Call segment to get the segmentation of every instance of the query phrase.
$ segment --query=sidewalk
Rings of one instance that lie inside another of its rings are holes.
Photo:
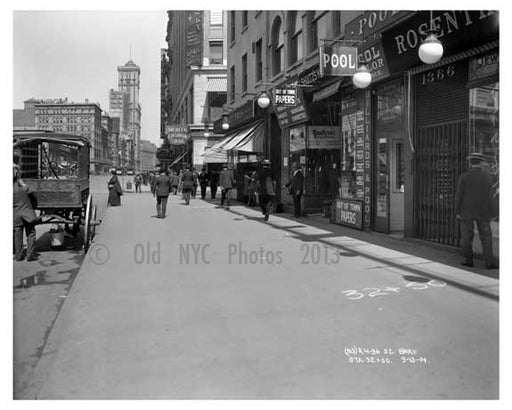
[[[294,218],[290,213],[272,214],[268,223],[286,230],[286,225],[279,221],[283,219],[293,223],[294,235],[308,236],[313,240],[322,242],[329,246],[336,246],[348,251],[352,251],[369,257],[384,258],[389,263],[398,266],[406,266],[417,265],[434,279],[441,279],[451,284],[474,293],[494,298],[499,300],[499,270],[485,270],[483,260],[476,259],[474,268],[468,268],[461,265],[462,256],[458,248],[441,245],[411,238],[403,238],[390,234],[386,234],[370,231],[363,231],[336,224],[330,223],[328,218],[319,215]],[[237,200],[233,202],[237,205],[230,207],[231,212],[253,218],[259,218],[263,221],[259,207],[248,207]]]

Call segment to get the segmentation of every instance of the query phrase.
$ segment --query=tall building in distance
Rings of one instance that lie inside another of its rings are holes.
[[[129,114],[129,96],[126,92],[122,91],[117,91],[111,88],[109,95],[109,113],[111,117],[119,118],[120,131],[128,132]]]
[[[180,166],[193,164],[197,168],[204,164],[202,154],[222,136],[213,133],[213,123],[221,118],[223,106],[226,102],[227,78],[226,68],[227,56],[227,41],[226,11],[203,10],[191,11],[168,11],[167,37],[166,35],[168,59],[162,59],[162,69],[168,69],[168,73],[162,73],[163,87],[168,86],[168,93],[163,95],[162,103],[167,123],[163,125],[166,141],[172,146],[171,150],[179,155],[174,160]]]
[[[140,149],[141,121],[141,107],[139,102],[140,80],[140,68],[130,59],[124,66],[118,66],[118,91],[128,95],[128,130],[132,144],[134,156],[134,166],[136,170],[140,170]]]
[[[88,138],[91,144],[90,155],[90,171],[99,173],[107,171],[111,164],[108,159],[110,153],[106,152],[107,148],[107,136],[104,134],[102,124],[102,110],[98,103],[94,103],[90,102],[86,99],[83,103],[68,102],[67,98],[63,99],[49,100],[40,101],[34,105],[35,125],[36,129],[47,130],[84,136]]]

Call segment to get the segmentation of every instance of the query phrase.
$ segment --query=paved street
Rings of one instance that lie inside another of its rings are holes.
[[[56,249],[51,246],[49,233],[50,225],[38,225],[37,230],[37,250],[40,254],[39,261],[35,262],[14,262],[13,267],[14,303],[13,307],[14,325],[14,397],[24,397],[24,393],[33,370],[38,361],[54,322],[79,270],[84,258],[81,235],[75,239],[67,237],[64,247]],[[107,183],[109,176],[91,176],[91,184],[90,188],[96,205],[98,218],[102,218],[107,207]],[[121,177],[127,181],[129,177]]]
[[[332,225],[314,223],[313,219],[296,220],[274,214],[266,224],[257,210],[233,205],[229,211],[197,198],[187,208],[178,197],[171,196],[166,219],[157,219],[153,196],[147,193],[123,195],[123,207],[107,208],[93,244],[48,335],[40,360],[20,396],[43,399],[468,399],[496,399],[498,395],[498,280],[429,259],[434,251],[419,255],[405,242],[368,241],[357,232]]]

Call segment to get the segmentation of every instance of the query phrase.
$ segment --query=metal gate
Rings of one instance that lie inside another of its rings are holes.
[[[419,127],[418,126],[415,141],[415,216],[415,233],[416,237],[426,240],[459,247],[460,236],[454,208],[458,176],[468,168],[466,157],[469,153],[468,125],[466,120]]]

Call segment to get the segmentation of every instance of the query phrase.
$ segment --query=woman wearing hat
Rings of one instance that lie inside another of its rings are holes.
[[[456,216],[460,223],[461,239],[461,244],[464,260],[461,264],[469,267],[473,267],[473,252],[472,245],[474,234],[474,223],[476,222],[484,255],[486,269],[494,269],[498,268],[498,264],[494,258],[492,246],[492,233],[490,225],[490,220],[494,216],[492,193],[492,184],[491,177],[485,169],[488,163],[487,157],[480,153],[472,153],[467,157],[470,164],[470,169],[466,172],[460,175],[457,186],[457,190],[455,200],[455,210]]]

